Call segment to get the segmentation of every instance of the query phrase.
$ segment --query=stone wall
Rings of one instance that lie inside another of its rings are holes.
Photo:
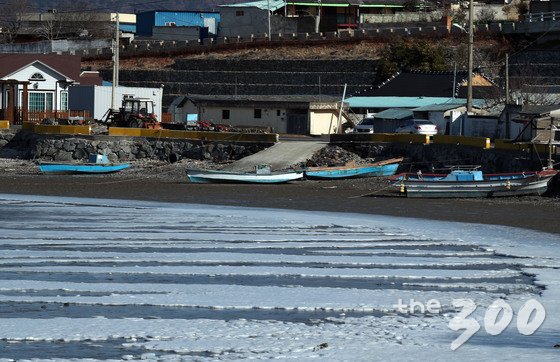
[[[176,97],[191,94],[213,95],[218,94],[259,95],[291,95],[295,94],[310,95],[330,95],[341,96],[346,83],[348,96],[372,86],[375,82],[377,61],[368,59],[334,60],[292,60],[210,59],[202,61],[198,59],[177,59],[172,69],[140,70],[122,70],[119,75],[120,83],[125,86],[138,87],[159,87],[163,85],[163,106],[167,107]],[[100,71],[104,79],[111,79],[111,70]]]
[[[150,159],[164,160],[173,162],[183,158],[202,160],[211,160],[219,162],[239,159],[250,155],[271,146],[273,144],[241,142],[215,142],[192,140],[141,138],[98,136],[88,136],[40,135],[24,131],[20,131],[8,141],[4,142],[3,153],[16,154],[22,158],[60,161],[87,160],[90,153],[106,154],[111,162]]]
[[[419,170],[427,172],[450,165],[480,165],[482,171],[489,173],[510,172],[517,172],[540,169],[542,166],[537,155],[522,152],[479,148],[467,146],[442,144],[429,144],[431,145],[396,143],[335,143],[340,147],[357,154],[363,158],[377,158],[406,157],[398,172],[415,172]],[[543,158],[542,162],[547,162]]]
[[[0,130],[0,148],[1,148],[7,145],[12,139],[15,135],[15,132],[11,130],[7,129],[8,130]]]

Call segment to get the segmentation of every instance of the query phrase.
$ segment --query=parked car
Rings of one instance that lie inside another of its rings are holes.
[[[438,127],[432,122],[428,120],[416,119],[405,120],[396,130],[395,133],[419,134],[426,135],[434,135],[438,133]]]
[[[355,126],[354,131],[354,133],[374,133],[374,118],[372,117],[365,117],[359,124]]]

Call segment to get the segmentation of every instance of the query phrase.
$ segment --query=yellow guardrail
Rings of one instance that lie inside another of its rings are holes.
[[[89,135],[91,134],[91,126],[62,125],[47,125],[35,124],[30,122],[26,122],[22,124],[22,129],[34,132],[40,134],[52,134]]]
[[[491,146],[490,138],[482,137],[467,137],[461,136],[439,135],[435,135],[433,138],[433,144],[452,144],[469,146],[483,148],[488,150]]]
[[[278,142],[278,134],[243,133],[229,132],[215,132],[193,131],[171,130],[162,129],[158,130],[137,128],[109,127],[109,136],[147,137],[152,138],[166,138],[185,139],[196,140],[215,141],[260,142],[273,143]]]
[[[411,134],[378,133],[371,134],[359,133],[352,133],[350,134],[334,134],[330,135],[330,142],[366,142],[411,143],[415,143],[430,144],[430,136],[425,135]]]
[[[547,144],[518,143],[511,143],[511,141],[507,140],[500,139],[496,139],[494,144],[496,149],[509,150],[528,152],[535,152],[544,154],[549,152]],[[556,152],[556,145],[552,145],[552,153],[555,154]]]
[[[6,120],[0,120],[0,129],[9,129],[10,127],[10,122]]]
[[[417,143],[430,144],[430,136],[426,135],[414,134],[386,134],[385,138],[386,142],[403,143]]]

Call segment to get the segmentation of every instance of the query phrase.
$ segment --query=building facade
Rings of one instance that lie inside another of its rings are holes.
[[[179,97],[173,102],[169,109],[173,116],[173,123],[185,123],[190,115],[195,115],[198,120],[210,121],[216,124],[225,124],[240,128],[258,128],[277,133],[316,135],[335,133],[339,127],[339,98],[327,96],[222,96],[189,95]],[[345,115],[341,120],[342,123],[346,121]]]
[[[198,28],[208,28],[208,34],[213,35],[217,34],[220,26],[220,13],[216,12],[181,11],[173,11],[156,10],[152,11],[142,12],[136,15],[136,35],[143,37],[152,37],[155,29],[162,27],[171,28],[191,27]]]
[[[81,72],[80,57],[71,55],[37,54],[1,54],[0,59],[0,103],[2,119],[7,119],[14,125],[28,120],[28,115],[34,112],[45,113],[53,111],[65,111],[69,109],[69,97],[68,88],[73,84],[101,84],[101,79],[97,73]]]

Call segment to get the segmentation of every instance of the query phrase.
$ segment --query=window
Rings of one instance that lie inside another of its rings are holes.
[[[61,99],[60,100],[60,110],[64,110],[64,111],[68,110],[68,92],[61,92],[60,95]]]
[[[230,119],[230,110],[222,110],[222,119],[226,120],[229,119]]]
[[[35,73],[28,79],[31,81],[44,81],[45,79],[41,73]]]
[[[254,109],[254,118],[258,119],[262,118],[262,110],[260,109]]]
[[[176,22],[165,22],[165,26],[170,27],[174,27],[176,26]]]
[[[29,92],[29,111],[38,111],[53,110],[53,93]]]
[[[280,116],[281,115],[281,111],[279,110],[276,111],[277,116]]]
[[[374,125],[374,118],[364,118],[360,124],[363,125]]]
[[[244,16],[244,11],[240,10],[237,10],[236,12],[236,16]]]

